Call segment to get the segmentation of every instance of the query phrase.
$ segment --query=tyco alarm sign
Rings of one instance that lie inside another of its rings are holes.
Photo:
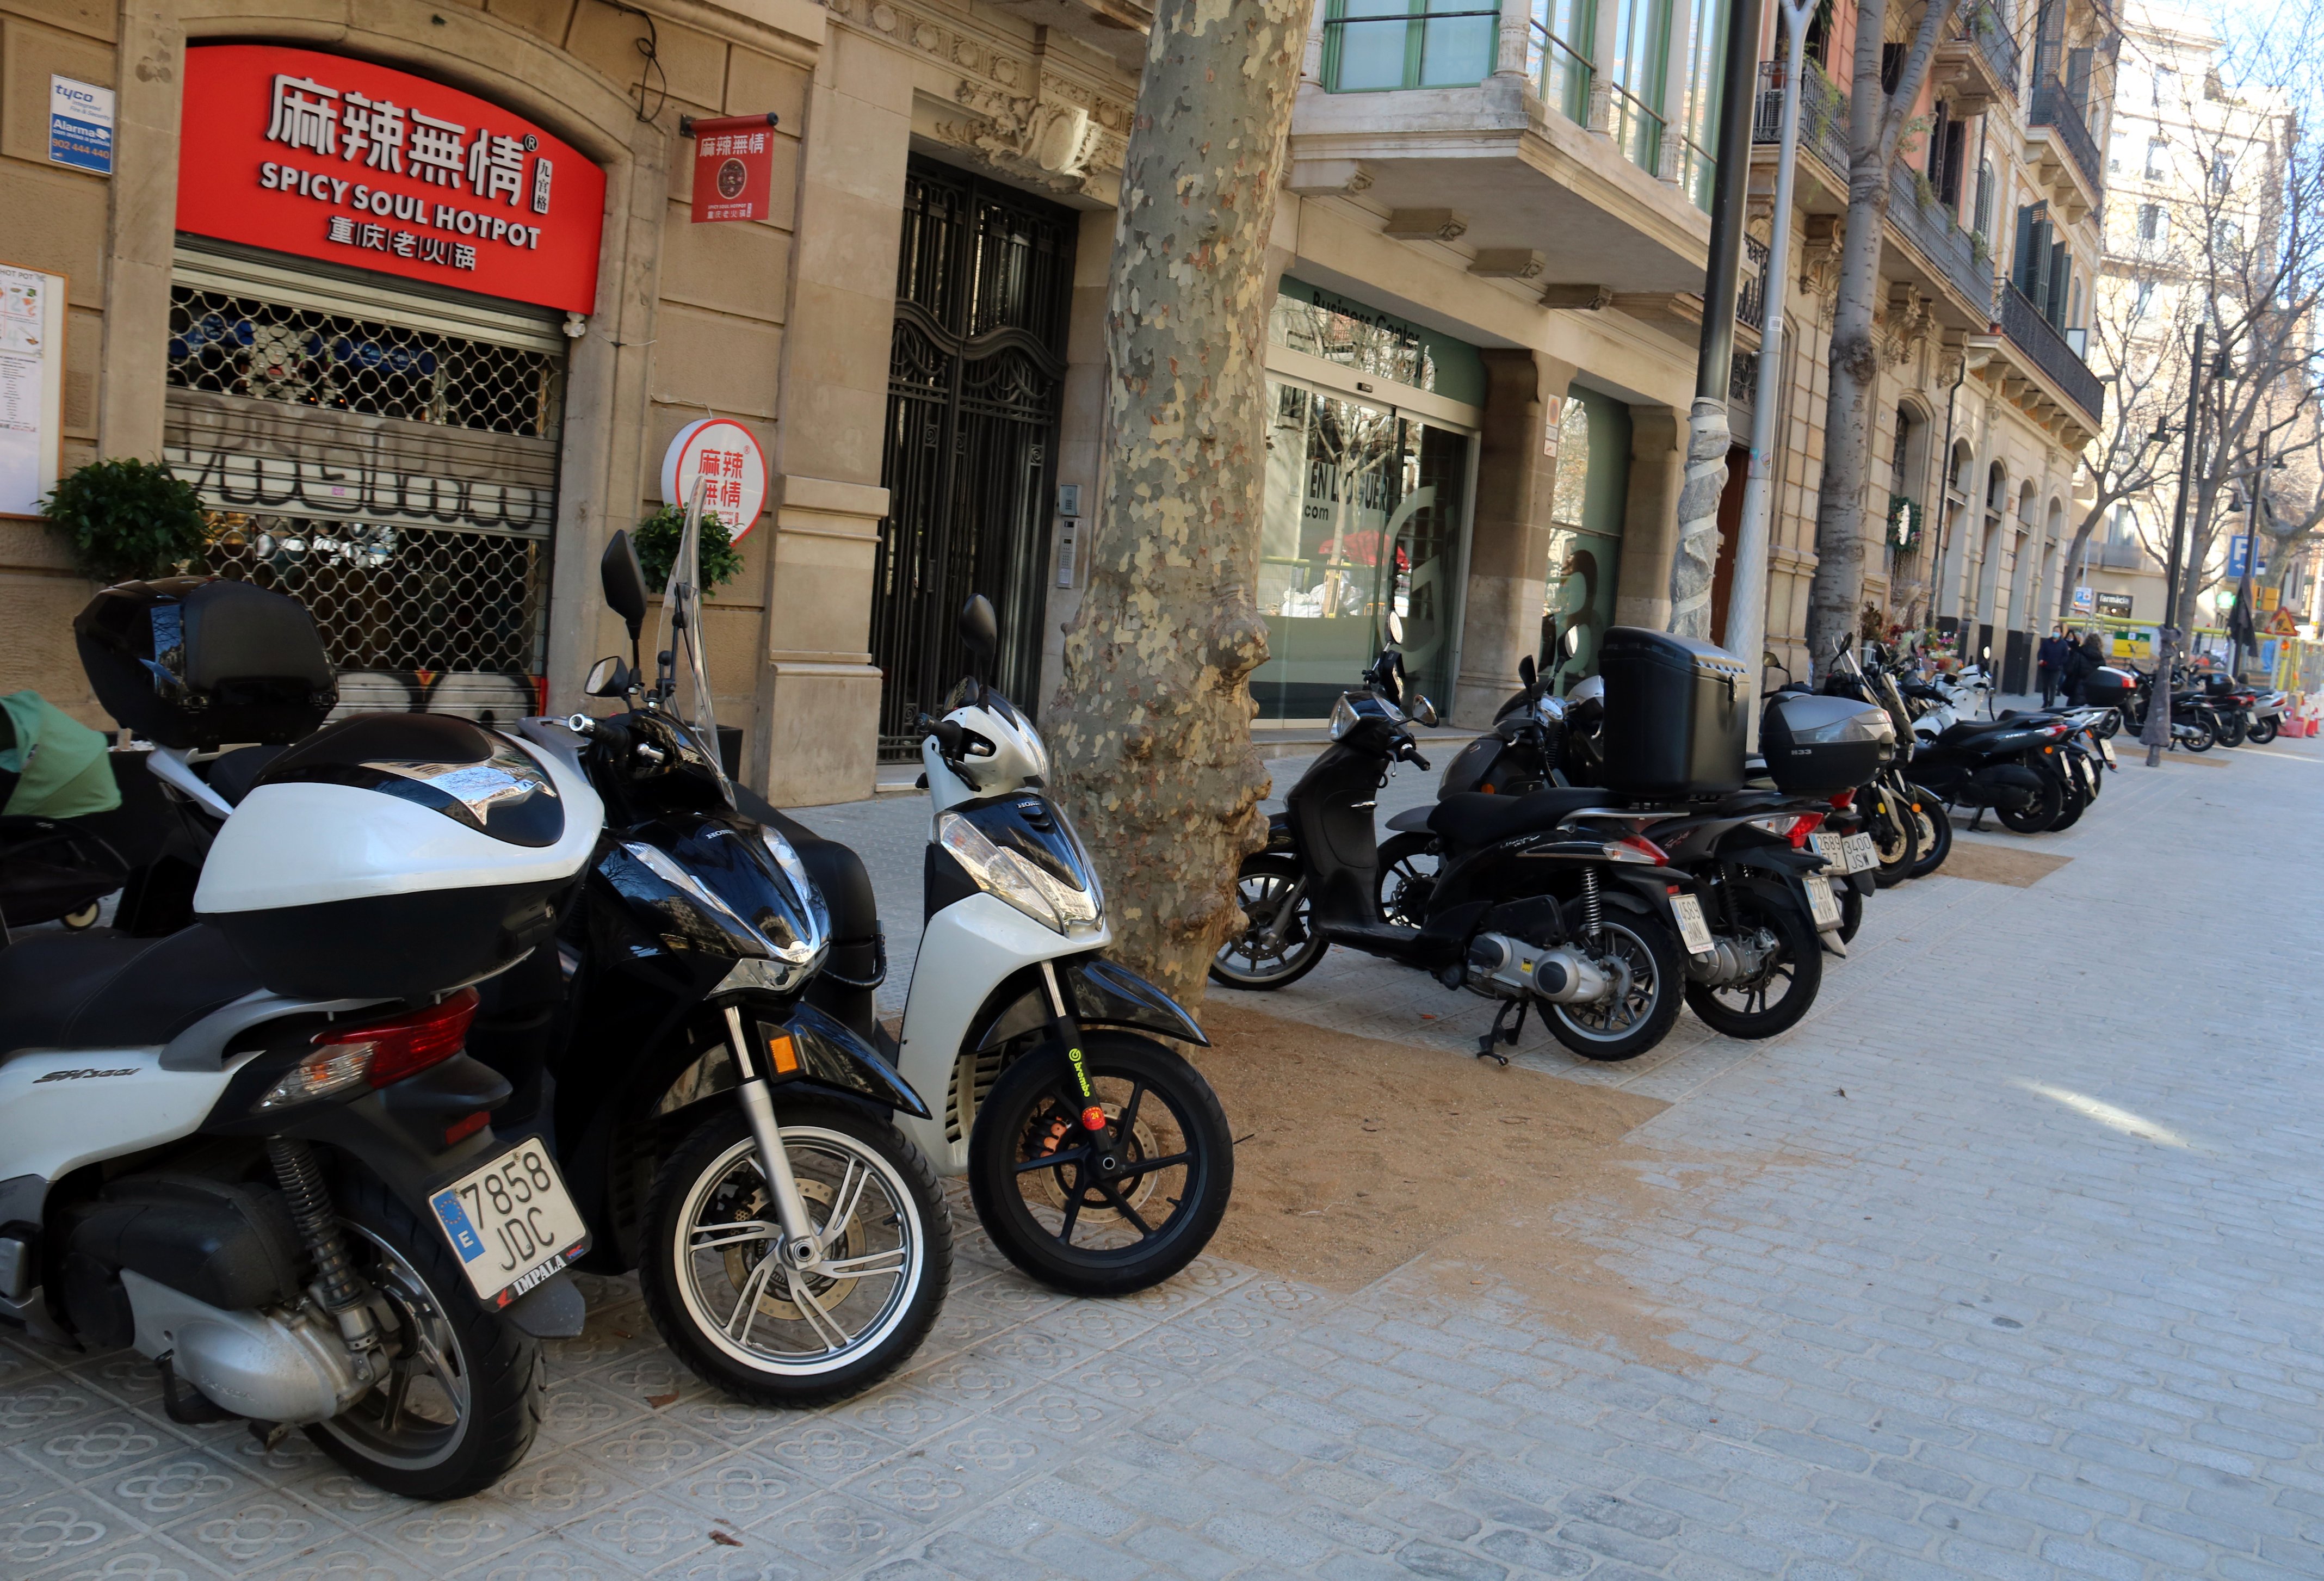
[[[593,312],[605,189],[604,171],[543,128],[491,103],[430,80],[352,58],[266,45],[205,45],[187,51],[177,225],[180,230],[584,314]]]
[[[704,510],[728,529],[730,540],[738,542],[750,531],[764,504],[767,478],[763,457],[756,439],[744,426],[730,420],[705,419],[689,423],[675,436],[665,456],[661,481],[662,499],[682,508],[691,500],[697,478],[704,480]]]
[[[694,223],[770,218],[775,115],[770,114],[696,120],[690,117],[681,130],[696,141],[692,215]]]

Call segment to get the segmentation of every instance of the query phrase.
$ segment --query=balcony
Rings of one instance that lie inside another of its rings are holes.
[[[2084,215],[2103,211],[2104,170],[2101,154],[2078,106],[2054,75],[2046,78],[2034,88],[2027,110],[2027,151],[2036,167],[2039,180],[2054,193],[2067,222],[2079,221]]]
[[[1836,87],[1812,61],[1805,61],[1799,126],[1800,150],[1815,157],[1829,173],[1825,183],[1844,208],[1849,163],[1849,95]],[[1781,145],[1784,67],[1784,62],[1760,61],[1753,130],[1754,145],[1774,147]]]
[[[1920,174],[1899,164],[1892,170],[1888,216],[1892,236],[1904,243],[1927,267],[1930,285],[1941,283],[1958,296],[1957,307],[1971,325],[1981,329],[1991,322],[1995,277],[1992,263],[1969,233],[1960,227],[1941,200],[1923,204]]]
[[[2067,339],[2014,284],[2004,282],[1998,291],[1999,333],[1969,337],[1970,369],[1978,378],[2052,434],[2070,450],[2078,450],[2094,438],[2103,413],[2104,385]]]
[[[1536,0],[1528,14],[1462,10],[1323,20],[1323,85],[1303,85],[1294,111],[1288,184],[1305,199],[1344,199],[1387,218],[1382,233],[1397,240],[1457,244],[1473,274],[1539,284],[1549,305],[1606,306],[1617,291],[1647,296],[1701,293],[1710,222],[1692,193],[1708,198],[1712,162],[1646,106],[1628,95],[1572,43],[1552,31],[1549,0]]]
[[[1957,116],[1965,117],[1982,113],[1997,101],[2015,98],[2021,56],[2015,41],[1991,4],[1978,4],[1970,10],[1953,32],[1939,45],[1932,60],[1931,79],[1937,97],[1950,101]]]

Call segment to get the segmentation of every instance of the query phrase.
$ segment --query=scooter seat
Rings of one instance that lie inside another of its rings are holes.
[[[1960,721],[1948,727],[1936,737],[1936,745],[1950,746],[1997,733],[2027,728],[2024,724],[2016,720],[1993,720],[1989,721]]]
[[[156,939],[100,933],[38,932],[23,935],[0,953],[0,1058],[25,1049],[126,1049],[163,1044],[208,1012],[263,986],[217,928],[198,924]]]
[[[1572,812],[1619,800],[1600,788],[1548,788],[1517,798],[1471,792],[1448,795],[1436,802],[1429,816],[1429,828],[1449,846],[1464,849],[1479,847],[1528,833],[1549,829]]]

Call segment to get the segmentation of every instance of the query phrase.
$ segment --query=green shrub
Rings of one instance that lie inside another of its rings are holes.
[[[128,458],[90,462],[61,479],[42,503],[42,513],[51,528],[67,538],[76,565],[89,578],[106,584],[180,573],[198,560],[208,537],[208,520],[195,490],[162,464]]]
[[[641,522],[632,536],[650,591],[658,594],[666,587],[682,541],[685,513],[679,506],[665,504]],[[705,513],[701,523],[699,555],[703,593],[708,594],[733,578],[742,569],[742,556],[731,543],[727,531],[714,513]]]

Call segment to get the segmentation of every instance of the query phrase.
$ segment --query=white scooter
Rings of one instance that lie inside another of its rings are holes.
[[[1004,1253],[1032,1277],[1074,1293],[1109,1295],[1145,1289],[1177,1272],[1204,1247],[1221,1220],[1232,1186],[1232,1136],[1213,1091],[1191,1063],[1146,1033],[1207,1046],[1202,1029],[1163,991],[1102,954],[1112,939],[1097,873],[1067,817],[1043,792],[1050,761],[1038,732],[1007,699],[972,673],[941,720],[925,720],[922,755],[933,815],[926,873],[926,918],[899,1042],[872,1029],[912,1088],[942,1105],[929,1120],[898,1115],[898,1123],[943,1174],[967,1174],[980,1219]],[[980,669],[998,645],[992,607],[980,595],[961,614],[961,637]]]
[[[486,1488],[525,1454],[541,1415],[537,1334],[566,1328],[578,1296],[559,1274],[589,1240],[547,1149],[536,1138],[496,1138],[489,1121],[510,1086],[462,1050],[483,980],[544,942],[595,846],[600,804],[580,774],[518,749],[454,762],[433,730],[424,761],[379,751],[382,736],[419,729],[401,716],[359,717],[316,730],[334,701],[319,652],[280,653],[266,629],[243,630],[240,584],[186,579],[107,588],[78,631],[92,686],[115,717],[175,754],[235,739],[300,741],[222,822],[194,899],[200,921],[163,937],[30,932],[0,951],[0,1314],[49,1344],[101,1351],[133,1345],[156,1364],[164,1410],[180,1424],[245,1419],[265,1444],[300,1426],[327,1454],[376,1485],[414,1498],[457,1498]]]

